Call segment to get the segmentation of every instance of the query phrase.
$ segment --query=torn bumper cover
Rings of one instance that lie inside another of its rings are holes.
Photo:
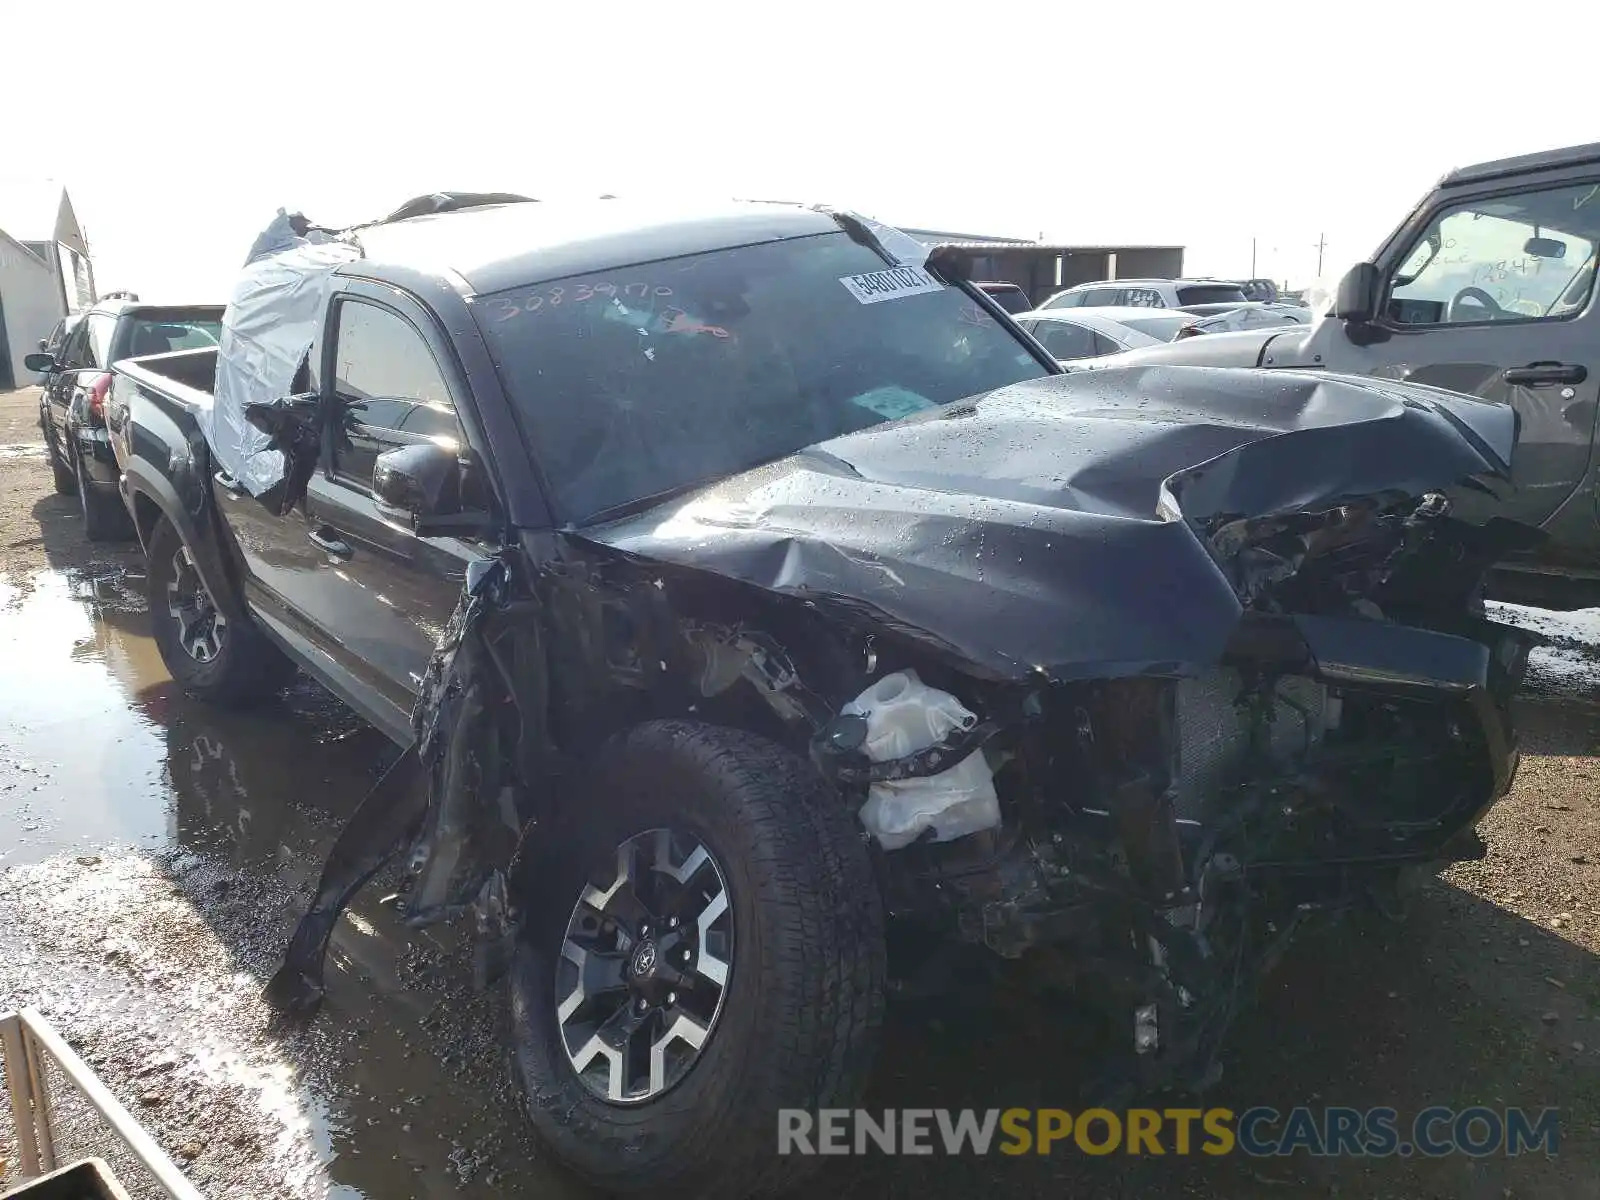
[[[490,826],[516,807],[504,794],[512,753],[503,755],[498,710],[515,701],[517,691],[492,644],[491,618],[511,608],[509,568],[503,558],[472,562],[460,600],[430,660],[411,719],[417,740],[364,798],[332,846],[314,895],[265,994],[268,1002],[287,1016],[309,1017],[321,1003],[326,952],[339,916],[360,888],[409,843],[410,886],[400,902],[401,919],[410,926],[425,926],[477,908],[480,954],[503,952],[514,920],[499,864],[510,870],[516,854],[496,854]],[[482,977],[495,973],[495,967],[479,959]],[[506,823],[520,832],[520,823],[513,817]]]

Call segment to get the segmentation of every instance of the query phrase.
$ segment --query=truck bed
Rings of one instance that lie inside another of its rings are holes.
[[[194,518],[204,510],[210,475],[210,456],[200,425],[201,414],[211,408],[217,349],[207,348],[118,360],[112,364],[113,384],[106,405],[106,423],[120,475],[120,488],[134,520],[140,543],[148,549],[150,533],[163,512],[192,535]]]
[[[152,392],[166,394],[172,399],[191,405],[211,406],[218,352],[215,346],[119,360],[112,365],[113,375],[124,377]]]

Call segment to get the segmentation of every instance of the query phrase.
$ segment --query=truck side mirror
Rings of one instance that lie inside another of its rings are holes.
[[[29,372],[40,373],[48,373],[55,367],[55,361],[52,355],[48,353],[32,353],[24,356],[24,366]]]
[[[433,442],[422,442],[385,451],[375,459],[372,491],[377,511],[385,519],[416,530],[429,519],[459,514],[462,508],[460,463],[456,452]]]
[[[1354,265],[1341,279],[1332,310],[1332,315],[1353,324],[1364,324],[1376,319],[1378,306],[1377,295],[1381,283],[1378,268],[1370,262],[1362,262]]]

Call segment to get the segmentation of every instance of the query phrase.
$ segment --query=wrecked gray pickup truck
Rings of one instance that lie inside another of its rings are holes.
[[[412,747],[346,826],[270,994],[285,1010],[308,1011],[322,994],[321,957],[338,910],[391,853],[410,847],[403,915],[415,924],[472,913],[489,977],[504,967],[512,1000],[511,1052],[537,1130],[564,1162],[611,1193],[737,1197],[792,1183],[802,1162],[774,1160],[777,1109],[847,1108],[861,1095],[898,946],[985,946],[998,960],[1050,955],[1107,1015],[1123,1077],[1144,1088],[1204,1084],[1242,991],[1304,920],[1391,893],[1409,867],[1482,854],[1473,823],[1508,787],[1518,760],[1508,707],[1527,655],[1523,635],[1481,617],[1481,575],[1528,531],[1495,516],[1514,436],[1508,411],[1429,389],[1320,375],[1168,368],[1065,376],[980,290],[909,256],[887,232],[850,216],[769,204],[676,215],[609,200],[576,209],[529,202],[414,218],[363,230],[325,283],[325,307],[293,395],[249,413],[283,456],[280,481],[256,497],[195,430],[211,397],[202,353],[118,363],[112,410],[127,495],[150,560],[151,609],[171,672],[198,693],[236,699],[276,684],[274,646]]]

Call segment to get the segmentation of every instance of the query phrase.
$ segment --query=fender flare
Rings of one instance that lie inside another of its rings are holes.
[[[170,473],[159,472],[148,462],[136,457],[130,460],[123,471],[124,484],[141,544],[147,552],[151,525],[139,517],[139,499],[147,500],[174,526],[212,597],[228,618],[237,620],[249,617],[236,576],[224,556],[208,480],[197,475],[194,459],[180,465],[175,454]]]

